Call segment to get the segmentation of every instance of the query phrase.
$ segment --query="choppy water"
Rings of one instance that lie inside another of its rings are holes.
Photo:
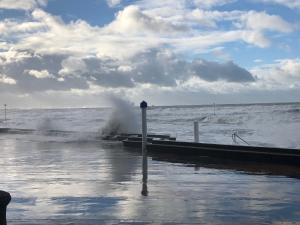
[[[148,111],[148,128],[150,132],[159,133],[167,133],[177,137],[178,140],[193,141],[193,121],[197,120],[200,121],[200,141],[210,143],[232,144],[231,134],[236,130],[240,136],[252,145],[265,146],[271,146],[293,148],[300,148],[300,103],[294,103],[292,104],[264,104],[242,105],[217,105],[214,110],[213,106],[167,107],[150,107]],[[6,125],[2,122],[2,126],[17,128],[36,129],[38,133],[49,130],[72,131],[82,134],[74,138],[86,138],[87,133],[94,132],[98,132],[105,124],[112,113],[112,109],[102,109],[97,108],[93,109],[43,109],[21,110],[9,110],[8,115],[9,119]],[[136,120],[140,121],[138,108],[136,108]],[[126,114],[123,109],[118,109],[120,114]],[[134,125],[136,121],[131,121]],[[126,120],[126,117],[120,119]]]
[[[8,191],[12,194],[13,198],[8,210],[8,219],[11,224],[69,224],[71,220],[81,224],[150,223],[148,224],[168,223],[189,224],[193,223],[214,224],[287,224],[300,221],[300,182],[298,169],[286,167],[271,167],[264,165],[243,164],[223,165],[212,163],[186,164],[174,159],[151,156],[149,160],[149,186],[150,196],[141,197],[141,157],[139,153],[124,150],[120,144],[100,140],[98,130],[104,126],[111,113],[111,109],[66,109],[34,110],[9,110],[8,115],[9,119],[3,127],[34,129],[33,133],[0,133],[1,156],[0,161],[0,189]],[[148,125],[151,132],[169,133],[182,140],[193,140],[193,121],[197,119],[201,121],[200,126],[201,141],[215,143],[232,143],[231,136],[233,130],[237,130],[242,138],[253,144],[260,145],[299,148],[300,104],[271,105],[217,106],[214,115],[212,106],[200,107],[151,107],[148,112]],[[69,131],[73,132],[49,132],[48,130]]]

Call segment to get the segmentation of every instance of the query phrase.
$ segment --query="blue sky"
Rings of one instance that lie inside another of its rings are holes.
[[[46,11],[52,14],[57,15],[62,17],[65,22],[69,22],[75,20],[81,19],[86,21],[90,24],[96,26],[94,25],[103,26],[111,22],[114,18],[114,14],[118,12],[118,9],[116,8],[109,7],[106,1],[100,0],[92,0],[88,1],[80,0],[64,0],[62,1],[56,0],[54,1],[49,1],[47,8],[46,6]]]
[[[0,102],[8,102],[17,107],[66,107],[97,106],[105,105],[105,98],[109,95],[118,95],[125,96],[135,102],[146,99],[154,105],[177,104],[208,104],[212,102],[226,103],[273,102],[299,101],[300,93],[300,1],[294,0],[134,0],[0,0]]]

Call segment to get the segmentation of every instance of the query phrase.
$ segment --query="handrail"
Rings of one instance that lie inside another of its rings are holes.
[[[238,141],[235,139],[238,138],[239,139],[248,145],[251,145],[249,143],[242,138],[237,134],[237,131],[233,131],[235,132],[232,134],[232,139],[235,144],[238,144]]]

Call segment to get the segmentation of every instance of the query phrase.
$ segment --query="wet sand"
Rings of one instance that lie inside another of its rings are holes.
[[[138,152],[124,150],[120,144],[110,142],[92,141],[72,141],[66,142],[43,139],[33,139],[25,134],[20,135],[0,134],[1,153],[0,164],[0,186],[2,190],[9,191],[13,198],[9,205],[7,215],[9,224],[298,224],[300,220],[300,182],[297,173],[294,177],[292,168],[288,173],[274,172],[269,172],[265,169],[246,169],[242,166],[237,167],[231,164],[226,166],[215,163],[201,163],[197,165],[192,161],[186,164],[179,160],[153,156],[149,158],[149,179],[148,184],[149,196],[145,197],[141,196],[141,156]]]

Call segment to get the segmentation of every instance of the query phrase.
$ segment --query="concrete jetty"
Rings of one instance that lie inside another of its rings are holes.
[[[260,162],[276,163],[285,164],[289,164],[300,165],[300,150],[296,149],[263,147],[251,146],[232,145],[212,144],[203,143],[185,142],[176,141],[168,140],[162,140],[148,139],[147,148],[150,152],[163,153],[178,155],[198,156],[213,157],[221,159],[240,160]],[[136,138],[129,138],[123,141],[124,147],[137,148],[141,148],[141,141]]]

